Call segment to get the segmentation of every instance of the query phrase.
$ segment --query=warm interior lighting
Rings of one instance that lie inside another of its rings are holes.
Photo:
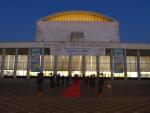
[[[62,21],[80,21],[84,22],[82,21],[89,22],[110,22],[113,20],[109,18],[99,14],[90,12],[86,12],[78,11],[80,12],[76,11],[78,12],[74,11],[74,12],[72,11],[70,12],[68,12],[60,13],[48,16],[43,20],[48,21],[59,21],[57,22]]]

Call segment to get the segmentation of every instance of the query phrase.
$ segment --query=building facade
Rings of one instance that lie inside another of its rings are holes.
[[[66,76],[70,75],[73,76],[77,74],[81,76],[89,76],[93,74],[98,75],[103,72],[106,77],[113,79],[117,78],[126,79],[150,79],[150,45],[148,44],[124,43],[120,43],[119,30],[119,24],[116,20],[99,13],[92,12],[86,11],[70,11],[66,12],[63,12],[52,15],[47,16],[37,21],[36,28],[36,35],[35,42],[0,42],[0,78],[9,77],[15,77],[13,78],[21,77],[25,77],[29,78],[36,75],[40,71],[44,72],[44,76],[51,76],[50,72],[55,75],[58,74]]]

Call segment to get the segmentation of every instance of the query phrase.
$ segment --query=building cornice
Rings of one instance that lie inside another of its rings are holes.
[[[88,48],[86,47],[93,48],[116,48],[131,49],[150,49],[150,44],[134,43],[110,43],[106,42],[108,43],[102,42],[70,42],[62,41],[60,42],[0,42],[0,48],[59,48],[64,47],[71,48],[69,47],[74,48]]]

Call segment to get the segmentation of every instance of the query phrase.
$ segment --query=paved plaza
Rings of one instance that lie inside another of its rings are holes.
[[[81,95],[81,96],[77,98],[73,98],[65,97],[62,95],[65,90],[69,87],[69,85],[65,85],[55,86],[55,88],[50,88],[50,83],[48,79],[45,80],[43,86],[43,95],[38,97],[36,89],[37,91],[36,80],[34,79],[12,79],[9,78],[5,79],[1,79],[0,82],[0,113],[150,113],[150,84],[141,84],[135,83],[133,85],[131,81],[129,84],[123,84],[112,82],[112,87],[103,86],[103,97],[97,97],[94,89],[85,86],[81,83],[80,89]]]

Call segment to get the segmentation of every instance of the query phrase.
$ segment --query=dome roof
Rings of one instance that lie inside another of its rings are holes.
[[[116,20],[114,19],[113,19],[102,14],[94,12],[86,11],[64,11],[66,12],[61,12],[47,16],[43,18],[42,17],[42,21],[58,22],[68,21],[83,22],[112,22]]]

